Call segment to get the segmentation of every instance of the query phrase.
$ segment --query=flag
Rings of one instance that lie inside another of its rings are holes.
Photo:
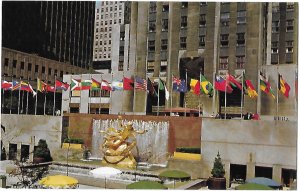
[[[185,80],[181,80],[173,76],[172,83],[174,92],[175,91],[182,92],[186,92],[187,90],[187,88]]]
[[[105,80],[102,80],[101,85],[101,89],[109,91],[113,90],[112,89],[111,85]]]
[[[159,91],[160,90],[164,90],[164,85],[161,79],[159,77],[158,86]]]
[[[11,88],[12,88],[12,82],[9,82],[4,80],[1,84],[1,89],[7,90]]]
[[[113,91],[118,90],[123,90],[123,82],[119,80],[114,80],[112,83],[112,89]]]
[[[22,85],[18,82],[16,81],[13,81],[12,84],[12,90],[19,90],[21,86]]]
[[[37,91],[43,92],[46,91],[47,84],[42,81],[38,78],[37,79]]]
[[[246,92],[247,95],[251,98],[256,98],[258,95],[253,85],[250,80],[245,80]]]
[[[227,80],[224,79],[220,76],[216,76],[215,87],[215,89],[221,91],[225,92],[226,90],[226,93],[232,93],[233,89],[231,87],[228,83]]]
[[[164,89],[165,87],[165,99],[168,100],[169,100],[170,94],[169,96],[169,92],[166,87],[165,85]]]
[[[213,87],[211,83],[201,74],[201,83],[200,81],[201,87],[200,86],[201,90],[201,91],[207,95],[210,95],[211,96],[213,92]]]
[[[80,82],[76,80],[72,79],[71,78],[70,90],[72,91],[76,90],[80,90]]]
[[[27,92],[31,92],[31,90],[28,84],[28,83],[21,81],[21,86],[20,90],[27,91]]]
[[[273,92],[270,84],[267,80],[260,71],[260,89],[268,95],[272,96],[273,98],[274,100],[275,98],[275,96]]]
[[[148,77],[147,84],[147,91],[151,94],[149,95],[153,95],[157,97],[158,96],[156,91],[155,90],[154,86],[153,85],[153,84],[149,78]]]
[[[62,90],[66,91],[69,87],[69,84],[62,82],[58,80],[57,81],[56,79],[55,84],[57,90]]]
[[[46,86],[46,91],[49,92],[55,92],[55,87],[48,84]]]
[[[232,85],[239,88],[241,90],[242,90],[242,86],[241,85],[232,75],[228,74],[227,73],[227,78],[228,82],[231,82],[231,86]]]
[[[92,78],[90,79],[92,79],[91,90],[93,91],[100,90],[101,83]]]
[[[146,91],[147,89],[147,81],[146,80],[141,78],[137,76],[135,78],[136,86],[135,84],[135,89],[139,90],[143,90]]]
[[[90,80],[83,80],[82,82],[81,80],[80,86],[80,90],[90,90],[91,88],[92,81]]]
[[[37,93],[33,90],[32,86],[29,84],[29,87],[32,93],[33,93],[33,97],[36,96]]]
[[[295,71],[295,90],[296,102],[298,99],[298,73],[299,72]]]
[[[124,77],[123,80],[123,89],[126,90],[133,90],[134,80],[133,80],[129,78]]]
[[[281,76],[278,72],[278,88],[283,94],[287,99],[289,96],[290,86],[283,80],[282,75]]]
[[[198,80],[192,79],[191,78],[190,84],[191,90],[194,94],[199,95],[200,95],[200,82]]]

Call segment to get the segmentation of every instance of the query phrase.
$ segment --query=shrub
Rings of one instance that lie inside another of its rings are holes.
[[[201,148],[199,147],[177,147],[176,150],[176,152],[189,153],[201,154]]]
[[[219,153],[218,151],[217,157],[215,159],[212,171],[211,172],[212,176],[216,178],[223,178],[225,174],[224,165],[223,166],[222,161]]]
[[[7,178],[6,175],[0,175],[0,179],[6,179]]]
[[[64,141],[64,143],[68,143],[79,144],[84,144],[84,141],[82,139],[78,138],[66,138]]]
[[[175,179],[188,180],[192,177],[187,173],[182,171],[176,170],[168,170],[166,171],[165,171],[159,174],[159,178],[164,179]]]
[[[34,153],[34,157],[40,157],[45,159],[45,162],[52,161],[52,159],[50,151],[46,142],[46,140],[42,139],[40,139],[38,143],[38,145],[35,150]]]
[[[157,182],[149,181],[140,181],[138,182],[137,182],[130,184],[126,186],[126,189],[166,189],[168,188],[163,185]]]

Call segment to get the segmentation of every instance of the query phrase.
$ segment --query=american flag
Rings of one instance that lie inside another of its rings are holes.
[[[135,89],[144,90],[146,91],[147,89],[147,81],[146,80],[139,77],[136,77],[135,80],[136,84]]]

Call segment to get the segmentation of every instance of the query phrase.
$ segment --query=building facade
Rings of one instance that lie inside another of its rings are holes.
[[[12,1],[7,1],[2,3],[2,46],[8,48],[32,54],[36,54],[39,56],[82,68],[88,69],[92,62],[93,30],[94,32],[94,20],[95,2],[89,1],[79,2],[69,2],[55,1],[51,2],[37,1],[20,1],[16,2]]]

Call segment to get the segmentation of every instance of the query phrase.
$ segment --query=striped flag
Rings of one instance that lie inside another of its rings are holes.
[[[21,86],[21,83],[17,82],[18,81],[13,81],[12,84],[12,90],[14,91],[15,90],[19,90]]]
[[[142,90],[146,91],[147,89],[147,81],[146,80],[141,78],[137,76],[136,75],[135,80],[136,84],[135,89]]]
[[[267,79],[266,79],[262,73],[261,71],[260,74],[260,89],[268,95],[272,97],[274,100],[275,98],[275,96],[272,89],[270,84]]]
[[[282,77],[282,75],[278,73],[278,88],[287,99],[289,97],[290,87],[288,83],[286,83],[286,82]]]

